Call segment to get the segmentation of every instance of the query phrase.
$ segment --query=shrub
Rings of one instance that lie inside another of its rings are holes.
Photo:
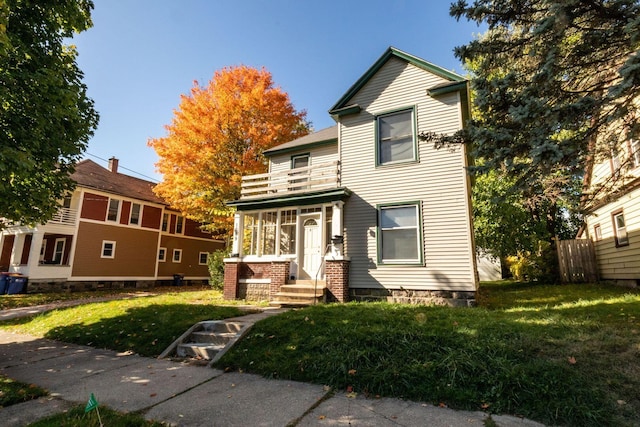
[[[229,252],[226,250],[218,250],[209,254],[207,261],[210,277],[209,283],[212,288],[218,290],[222,290],[224,281],[224,258],[229,257]]]

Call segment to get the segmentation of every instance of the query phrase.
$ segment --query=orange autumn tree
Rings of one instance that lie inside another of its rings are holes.
[[[196,80],[189,95],[182,95],[180,104],[171,123],[166,126],[168,136],[149,140],[148,145],[154,148],[160,159],[156,165],[159,173],[163,174],[163,181],[155,187],[155,192],[190,218],[203,223],[211,224],[211,229],[219,234],[230,231],[232,210],[225,206],[225,201],[239,199],[242,175],[260,174],[267,171],[267,163],[262,151],[274,146],[308,134],[309,130],[305,111],[296,111],[286,92],[274,85],[271,74],[265,68],[259,69],[246,66],[235,66],[216,71],[208,86],[200,86]]]

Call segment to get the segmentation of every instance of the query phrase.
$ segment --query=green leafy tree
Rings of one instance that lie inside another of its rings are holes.
[[[469,170],[476,175],[492,171],[510,182],[509,198],[518,193],[522,206],[543,224],[553,252],[553,238],[568,231],[567,213],[578,209],[582,195],[580,185],[585,170],[595,158],[609,152],[611,143],[636,136],[639,130],[635,104],[640,87],[640,60],[638,53],[640,38],[640,6],[638,1],[622,0],[477,0],[471,3],[461,0],[451,5],[451,15],[459,19],[464,18],[487,26],[487,32],[466,45],[456,48],[455,54],[473,70],[471,83],[475,113],[465,129],[453,135],[422,135],[439,146],[463,143],[470,144],[472,156],[483,161]],[[625,126],[611,126],[618,122]]]
[[[82,82],[82,73],[76,65],[76,48],[63,43],[75,33],[88,29],[92,25],[90,14],[93,4],[90,0],[33,1],[23,0],[0,0],[0,199],[0,228],[10,222],[33,224],[45,222],[59,209],[59,201],[75,186],[70,177],[74,165],[80,158],[97,125],[98,116]]]

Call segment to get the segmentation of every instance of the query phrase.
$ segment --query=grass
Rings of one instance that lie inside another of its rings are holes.
[[[77,406],[64,413],[54,415],[43,419],[29,425],[31,427],[101,427],[98,416],[95,410],[85,413],[84,406]],[[139,415],[134,413],[124,414],[102,406],[98,408],[102,425],[112,427],[164,427],[163,423],[148,421]]]
[[[290,379],[328,385],[340,390],[348,389],[371,396],[391,396],[446,405],[455,408],[519,415],[552,425],[598,426],[611,425],[639,425],[640,418],[640,295],[637,291],[609,286],[587,285],[546,286],[508,283],[485,283],[479,294],[480,307],[470,309],[397,305],[382,303],[323,305],[290,312],[257,323],[249,334],[218,363],[217,367],[257,373],[273,378]]]
[[[46,391],[36,386],[15,381],[0,375],[0,408],[42,397],[47,395]]]
[[[130,351],[143,356],[156,357],[192,325],[202,320],[213,320],[237,316],[247,313],[234,306],[222,306],[230,302],[222,300],[221,292],[210,290],[194,291],[164,292],[151,296],[90,303],[78,306],[56,309],[36,316],[11,320],[0,323],[2,329],[65,342],[121,351]]]

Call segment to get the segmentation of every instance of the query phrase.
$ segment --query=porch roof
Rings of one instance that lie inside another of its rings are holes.
[[[345,201],[351,195],[351,191],[345,187],[334,188],[310,192],[286,195],[278,195],[259,199],[243,200],[238,200],[227,202],[227,206],[237,207],[235,208],[240,211],[256,210],[292,206],[303,206],[338,201]]]

